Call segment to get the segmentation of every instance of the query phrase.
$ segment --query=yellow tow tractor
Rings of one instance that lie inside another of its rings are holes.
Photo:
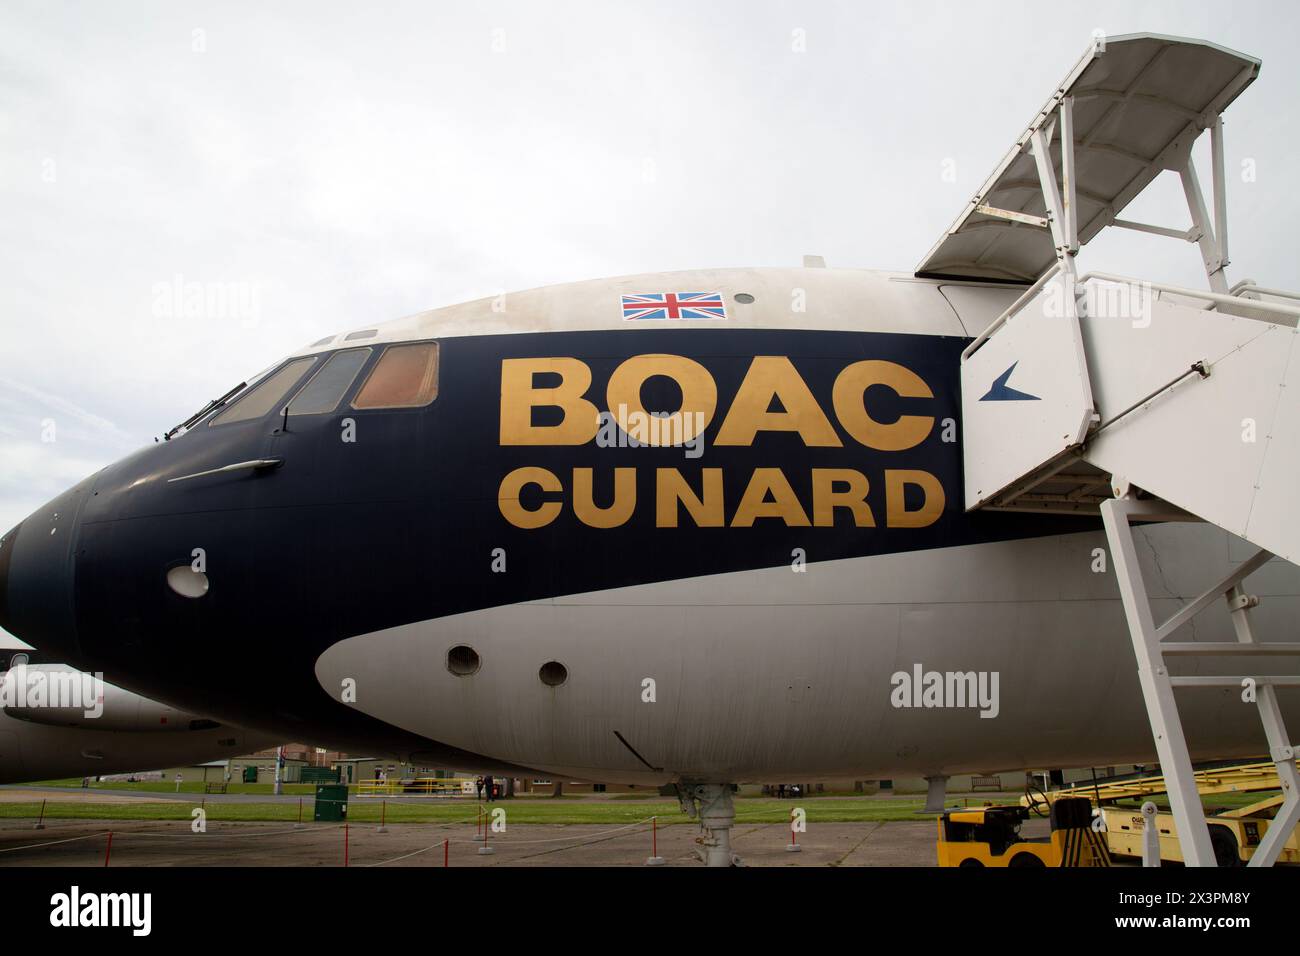
[[[1087,797],[1060,797],[1051,801],[1040,791],[1035,795],[1030,787],[1022,804],[945,810],[938,819],[938,862],[941,867],[1105,867],[1111,864],[1103,837],[1092,830],[1092,803]],[[1039,839],[1021,838],[1020,827],[1032,814],[1049,817],[1051,831],[1048,837]]]

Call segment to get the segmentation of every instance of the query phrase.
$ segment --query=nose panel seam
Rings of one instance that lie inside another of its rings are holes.
[[[0,626],[9,632],[8,601],[8,578],[11,559],[19,533],[23,523],[21,522],[3,536],[3,544],[0,544]]]

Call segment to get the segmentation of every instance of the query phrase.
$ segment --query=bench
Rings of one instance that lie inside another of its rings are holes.
[[[973,776],[971,782],[971,791],[1001,791],[1003,788],[999,776]]]
[[[227,794],[227,784],[223,782],[206,782],[204,790],[205,794]]]

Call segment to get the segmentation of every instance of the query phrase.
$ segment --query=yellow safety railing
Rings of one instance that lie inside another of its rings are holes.
[[[460,778],[448,778],[436,779],[401,780],[363,780],[354,784],[357,796],[454,796],[464,794],[464,780]]]
[[[1276,789],[1281,786],[1276,766],[1270,762],[1258,762],[1199,770],[1195,774],[1197,789],[1203,795],[1210,795],[1237,792],[1254,792]],[[1051,796],[1080,796],[1099,797],[1102,804],[1116,801],[1142,799],[1167,793],[1167,787],[1161,775],[1150,776],[1100,784],[1094,789],[1093,784],[1083,781],[1073,783],[1070,789],[1055,791]]]

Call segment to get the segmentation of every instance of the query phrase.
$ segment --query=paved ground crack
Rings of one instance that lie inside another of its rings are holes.
[[[829,864],[831,866],[839,866],[846,859],[859,849],[883,824],[883,822],[879,822],[863,836],[861,840],[840,857]]]

